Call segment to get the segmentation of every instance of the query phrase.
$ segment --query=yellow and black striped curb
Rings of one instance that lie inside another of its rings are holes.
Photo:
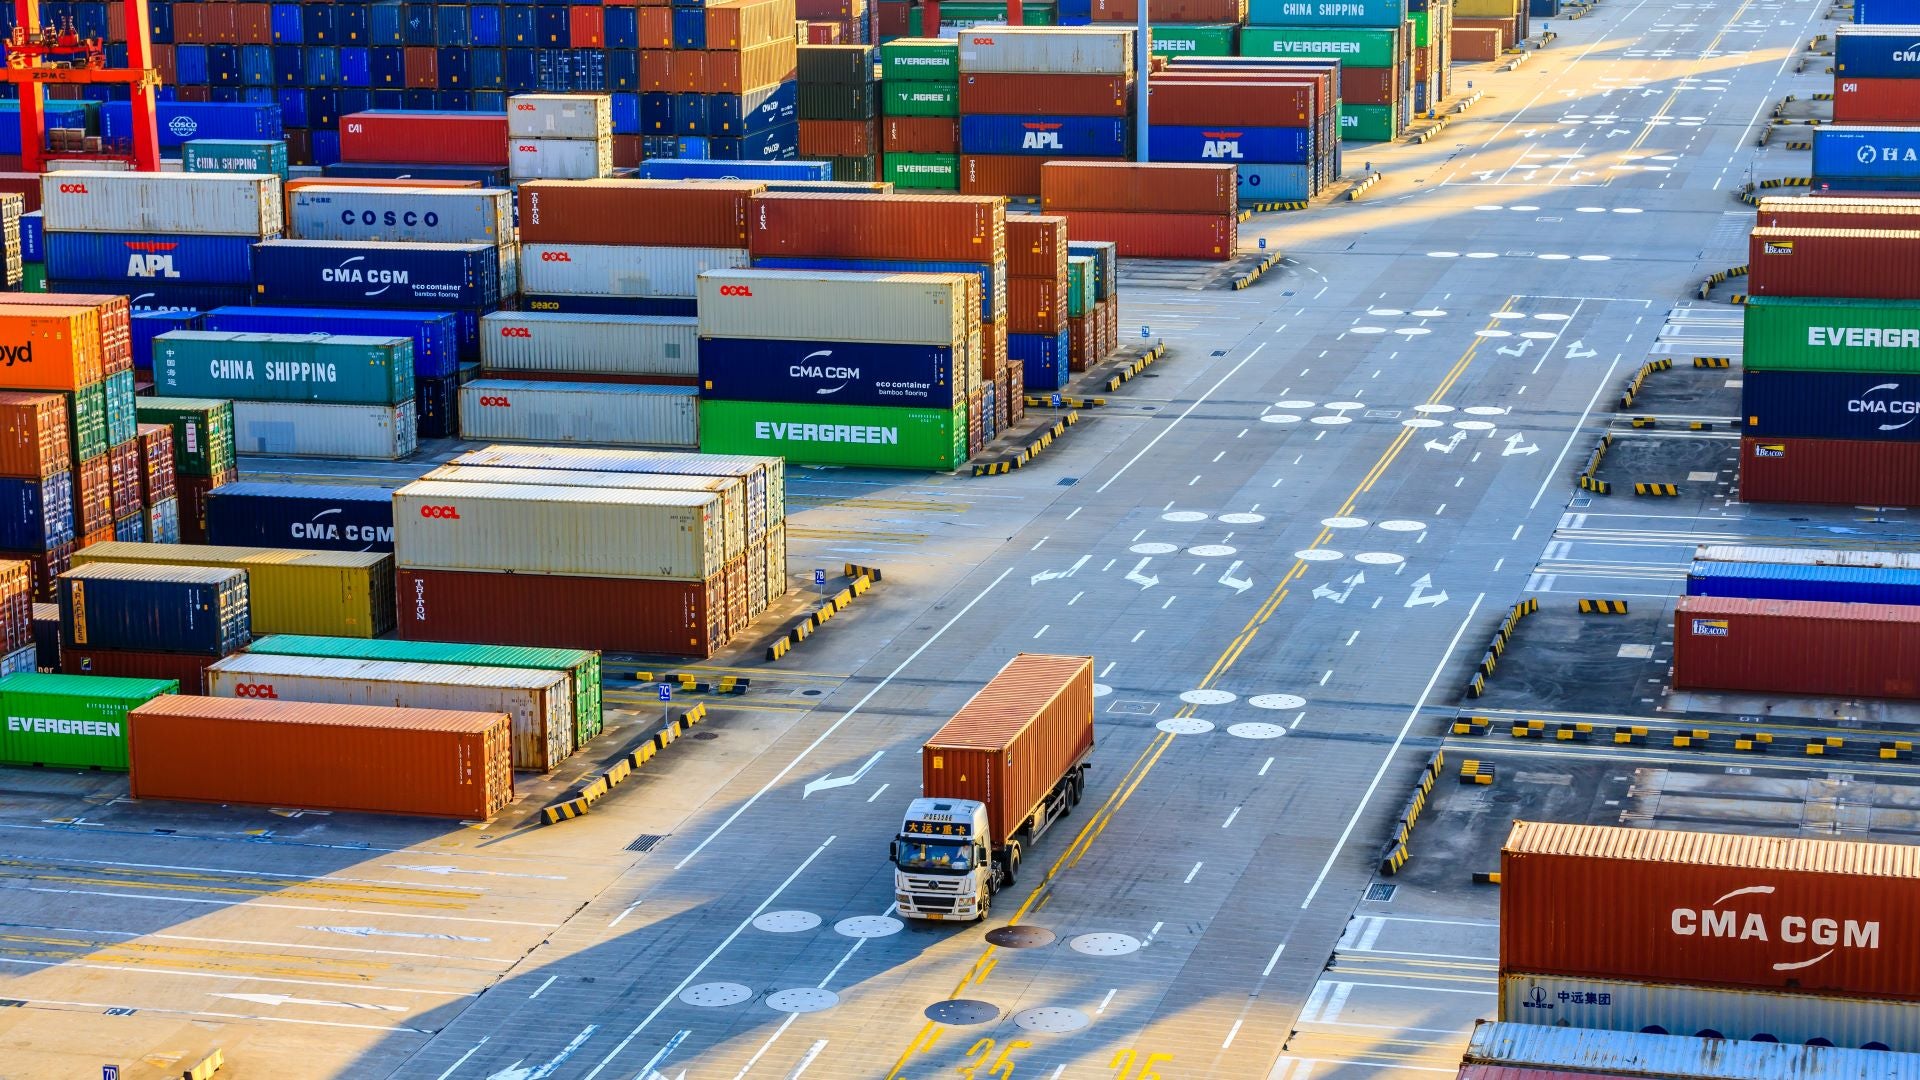
[[[1416,822],[1426,804],[1428,796],[1444,766],[1444,750],[1436,750],[1427,761],[1399,817],[1394,825],[1380,861],[1380,874],[1394,875],[1410,858],[1407,845]]]
[[[1363,194],[1383,179],[1385,173],[1373,172],[1347,192],[1346,198],[1350,201],[1356,200]]]
[[[1578,478],[1578,485],[1581,489],[1605,495],[1611,493],[1611,483],[1599,479],[1597,474],[1606,454],[1613,442],[1613,435],[1609,433],[1601,437],[1585,468]]]
[[[1812,143],[1808,141],[1790,141],[1782,144],[1782,148],[1789,151],[1811,151],[1812,147]]]
[[[1490,728],[1491,722],[1489,718],[1478,716],[1457,716],[1453,722],[1450,732],[1455,735],[1486,735]]]
[[[1620,399],[1619,407],[1623,409],[1631,407],[1636,396],[1641,390],[1649,374],[1671,370],[1672,362],[1669,357],[1646,361],[1630,380]]]
[[[1539,604],[1538,598],[1529,598],[1512,605],[1500,628],[1492,638],[1487,649],[1476,667],[1467,689],[1468,696],[1477,698],[1484,694],[1486,682],[1493,674],[1520,621],[1526,616],[1538,612]]]
[[[1016,452],[1013,457],[1000,461],[974,464],[972,471],[974,477],[1005,474],[1011,471],[1023,468],[1066,433],[1068,428],[1077,425],[1078,411],[1074,409],[1042,430],[1036,438]]]
[[[651,739],[612,764],[606,771],[583,786],[577,796],[543,808],[544,823],[553,824],[585,815],[593,804],[605,796],[634,772],[649,763],[657,753],[707,717],[707,705],[703,702],[692,707],[657,731]]]
[[[1622,599],[1582,598],[1577,601],[1580,614],[1596,614],[1625,615],[1629,613],[1628,601]]]
[[[1165,342],[1159,342],[1144,354],[1108,377],[1105,388],[1110,392],[1117,391],[1121,386],[1137,377],[1156,361],[1164,356],[1166,349]]]
[[[1243,275],[1236,278],[1233,284],[1234,290],[1241,290],[1250,286],[1272,268],[1280,263],[1283,258],[1282,253],[1274,252],[1262,259],[1260,263]]]
[[[1815,101],[1835,101],[1835,95],[1831,92],[1816,92],[1811,95],[1811,99]]]
[[[1637,496],[1677,497],[1679,493],[1678,485],[1670,483],[1634,483],[1632,492]]]
[[[1104,397],[1081,397],[1060,395],[1058,406],[1054,405],[1053,395],[1025,395],[1025,403],[1028,408],[1050,408],[1057,407],[1079,410],[1105,407],[1108,403]]]
[[[1261,213],[1309,210],[1310,202],[1303,200],[1295,201],[1280,201],[1258,202],[1251,204],[1247,209],[1247,213]]]
[[[1904,740],[1896,741],[1882,741],[1879,746],[1878,757],[1882,760],[1902,760],[1911,756],[1913,749],[1913,742]]]
[[[1712,286],[1723,283],[1731,278],[1747,276],[1750,268],[1746,265],[1741,265],[1709,275],[1701,284],[1698,291],[1699,299],[1708,299]]]
[[[1744,306],[1747,302],[1749,294],[1739,293],[1731,294],[1726,298],[1728,303],[1735,306]]]
[[[1596,728],[1591,722],[1555,722],[1549,730],[1548,721],[1534,719],[1512,721],[1508,733],[1512,738],[1546,740],[1550,737],[1554,742],[1588,742]]]
[[[1731,367],[1732,359],[1728,357],[1701,357],[1695,356],[1693,360],[1693,366],[1697,369],[1725,369]]]
[[[750,678],[739,676],[728,675],[715,679],[705,679],[695,674],[682,672],[664,672],[636,671],[633,677],[635,682],[646,684],[665,683],[684,693],[709,693],[730,696],[744,694],[750,685]]]
[[[1427,126],[1416,131],[1410,131],[1408,137],[1410,142],[1416,144],[1423,144],[1438,136],[1443,129],[1447,127],[1451,120],[1451,116],[1440,116],[1433,119],[1432,123]]]
[[[1637,429],[1652,428],[1657,426],[1657,418],[1652,416],[1630,417],[1630,428]]]
[[[1492,872],[1473,872],[1472,877],[1473,884],[1486,885],[1499,885],[1501,881],[1501,872],[1496,871]],[[1579,18],[1578,13],[1570,17]]]
[[[1473,105],[1478,103],[1484,95],[1484,91],[1477,90],[1451,107],[1451,112],[1457,115],[1465,112]]]
[[[192,1066],[181,1073],[182,1080],[209,1080],[225,1065],[223,1049],[215,1048],[208,1053]]]
[[[1458,775],[1459,782],[1463,785],[1491,785],[1495,779],[1495,768],[1492,764],[1473,759],[1467,759],[1462,762]]]
[[[854,599],[865,594],[880,580],[877,571],[867,572],[868,568],[850,566],[849,569],[863,571],[852,577],[852,582],[807,615],[781,638],[768,645],[766,656],[767,661],[779,660],[841,611],[850,606]]]
[[[1812,177],[1784,177],[1758,181],[1757,189],[1774,189],[1790,187],[1800,187],[1811,186],[1813,182]]]

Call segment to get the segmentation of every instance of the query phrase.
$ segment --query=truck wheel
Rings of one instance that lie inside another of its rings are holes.
[[[1076,772],[1070,786],[1070,805],[1077,806],[1084,794],[1085,772]]]
[[[1020,844],[1016,841],[1009,845],[1008,857],[1004,873],[1004,884],[1009,886],[1015,883],[1018,870],[1021,860],[1021,849]]]

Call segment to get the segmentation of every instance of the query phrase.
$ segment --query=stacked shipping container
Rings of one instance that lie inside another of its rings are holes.
[[[247,571],[213,566],[103,564],[66,570],[58,579],[61,669],[66,673],[172,680],[191,693],[203,693],[205,668],[244,646],[250,638]]]
[[[1069,256],[1068,219],[1058,216],[1031,215],[1008,218],[1007,226],[1009,321],[1008,356],[1022,364],[1026,388],[1054,391],[1067,385],[1073,343],[1068,318],[1088,316],[1095,283],[1090,272],[1091,257],[1077,262]]]
[[[113,542],[84,549],[75,555],[75,569],[102,564],[127,564],[170,567],[211,567],[244,571],[247,575],[251,628],[258,633],[318,634],[351,637],[375,637],[393,628],[393,558],[385,553]]]
[[[880,47],[884,178],[902,189],[958,191],[960,184],[959,58],[956,40],[905,38],[886,42]]]
[[[1340,138],[1345,141],[1365,142],[1393,140],[1403,129],[1413,109],[1413,47],[1407,0],[1249,0],[1247,27],[1241,34],[1242,56],[1341,59]],[[1445,66],[1445,56],[1431,58],[1435,70]]]
[[[1043,164],[1057,159],[1128,160],[1133,153],[1133,32],[1122,28],[984,27],[961,32],[958,39],[958,94],[960,138],[959,187],[966,194],[1038,196]]]
[[[794,158],[797,144],[796,7],[792,0],[734,0],[706,7],[684,6],[640,11],[640,121],[648,157],[677,157],[749,160]]]
[[[1834,121],[1841,124],[1910,124],[1920,119],[1920,51],[1911,48],[1920,38],[1920,27],[1905,25],[1841,25],[1834,31],[1833,98]]]
[[[507,100],[509,174],[512,180],[547,179],[591,179],[612,176],[614,155],[610,96],[600,94],[543,94],[513,96]]]
[[[1335,92],[1343,64],[1282,58],[1255,62],[1188,60],[1151,76],[1151,156],[1155,163],[1229,163],[1236,167],[1240,194],[1245,201],[1306,201],[1338,176],[1338,98]]]
[[[253,280],[253,249],[260,241],[280,236],[284,220],[277,176],[226,174],[64,172],[43,182],[42,203],[44,259],[51,291],[82,293],[151,293],[153,299],[177,306],[202,309],[224,303],[245,303]]]
[[[1092,163],[1049,163],[1043,175],[1042,210],[1064,216],[1074,238],[1112,241],[1119,255],[1136,257],[1229,260],[1236,254],[1238,213],[1236,169],[1233,165]]]
[[[176,541],[199,543],[207,541],[206,505],[213,490],[238,478],[235,452],[232,402],[224,400],[143,397],[136,399],[136,416],[142,428],[150,426],[164,429],[172,489],[177,497],[172,537],[163,529],[155,530],[151,538],[155,542]],[[157,495],[162,489],[155,464],[161,460],[161,434],[154,432],[143,437],[141,445],[150,489]],[[155,508],[166,505],[156,501]]]
[[[879,179],[879,90],[872,47],[858,44],[820,44],[800,47],[798,58],[798,153],[805,158],[829,161],[832,180],[871,181]]]

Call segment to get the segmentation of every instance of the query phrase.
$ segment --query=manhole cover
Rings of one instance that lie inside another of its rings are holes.
[[[1072,486],[1077,484],[1078,477],[1064,477],[1057,481],[1057,486]]]
[[[1201,705],[1219,705],[1229,703],[1237,699],[1237,695],[1223,690],[1213,689],[1197,689],[1184,692],[1179,696],[1181,700],[1190,704]]]
[[[873,938],[889,936],[901,931],[904,925],[902,921],[886,916],[858,916],[841,920],[835,924],[834,929],[839,934],[854,938]]]
[[[626,846],[626,850],[637,852],[649,852],[661,841],[665,838],[665,834],[640,834]]]
[[[767,997],[765,1004],[776,1011],[791,1013],[809,1013],[822,1011],[838,1004],[838,997],[833,991],[814,987],[799,987],[775,992]]]
[[[714,740],[720,737],[716,732],[703,730],[693,733],[691,739],[706,741]]]
[[[1022,1011],[1014,1015],[1013,1020],[1018,1027],[1031,1031],[1051,1033],[1062,1033],[1077,1030],[1088,1025],[1089,1019],[1087,1015],[1076,1010],[1062,1007],[1040,1007]]]
[[[1141,947],[1141,942],[1137,939],[1125,934],[1113,932],[1097,932],[1078,936],[1069,943],[1072,949],[1086,954],[1100,956],[1116,956],[1137,952]]]
[[[1161,721],[1156,726],[1159,730],[1178,735],[1201,734],[1212,730],[1214,726],[1211,722],[1195,718],[1180,718],[1176,717]]]
[[[1170,511],[1162,515],[1163,520],[1174,522],[1197,522],[1206,520],[1209,515],[1196,511]]]
[[[1125,714],[1151,716],[1158,710],[1158,703],[1148,701],[1128,700],[1117,700],[1109,705],[1106,711],[1110,714]]]
[[[803,689],[797,692],[803,696],[818,696],[825,692],[817,689]]]
[[[817,927],[821,921],[819,916],[811,912],[795,910],[766,912],[752,920],[752,925],[761,930],[776,933],[789,933],[805,931]]]
[[[1286,729],[1276,724],[1261,722],[1245,722],[1231,725],[1227,729],[1228,734],[1236,737],[1253,740],[1268,740],[1286,735]]]
[[[1280,693],[1258,695],[1249,699],[1249,704],[1261,709],[1282,710],[1298,709],[1306,705],[1306,699],[1296,695]]]
[[[1188,549],[1188,554],[1200,557],[1226,557],[1236,553],[1236,549],[1230,545],[1210,544],[1208,545],[1198,545]]]
[[[1369,902],[1387,902],[1391,901],[1397,889],[1397,885],[1388,883],[1374,883],[1368,887],[1365,898]]]
[[[729,982],[713,982],[694,985],[682,992],[678,998],[684,1003],[700,1007],[721,1007],[733,1005],[750,999],[754,992],[745,985]]]
[[[1177,545],[1160,542],[1145,542],[1133,545],[1130,549],[1133,553],[1147,555],[1161,555],[1170,554],[1178,550]]]
[[[1017,949],[1037,948],[1052,944],[1056,939],[1056,934],[1044,928],[1028,925],[1008,925],[997,928],[986,933],[986,940],[990,943],[1004,948]]]
[[[927,1007],[923,1013],[927,1018],[939,1023],[958,1026],[984,1024],[998,1019],[1000,1012],[998,1007],[986,1002],[972,999],[951,999],[941,1001]]]

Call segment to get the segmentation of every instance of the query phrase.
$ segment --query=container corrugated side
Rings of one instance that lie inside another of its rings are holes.
[[[879,274],[737,270],[701,274],[699,289],[700,336],[726,338],[774,337],[809,340],[835,340],[950,345],[967,341],[972,312],[965,300],[966,276],[955,274]]]
[[[593,244],[722,247],[745,246],[749,198],[763,189],[759,183],[718,181],[690,184],[672,180],[618,180],[541,180],[520,184],[518,223],[523,244],[572,246]]]
[[[1697,1080],[1787,1080],[1794,1077],[1842,1077],[1860,1080],[1915,1080],[1920,1077],[1920,1060],[1887,1052],[1774,1043],[1709,1040],[1680,1036],[1597,1031],[1480,1021],[1463,1056],[1467,1063],[1559,1068],[1585,1074],[1688,1077]]]
[[[218,307],[206,314],[204,329],[246,333],[327,333],[377,337],[406,336],[412,337],[414,372],[417,377],[453,376],[459,363],[459,317],[452,312],[394,311],[360,307],[346,308]]]
[[[494,466],[512,468],[578,470],[632,473],[642,475],[680,475],[742,479],[746,485],[749,526],[748,541],[758,539],[769,526],[785,521],[785,460],[775,456],[557,447],[542,448],[495,445],[456,456],[449,464]]]
[[[65,281],[120,281],[137,288],[157,280],[184,284],[247,285],[252,281],[251,248],[258,239],[248,236],[185,233],[153,234],[63,231],[47,232],[45,260],[52,278]]]
[[[500,299],[500,254],[496,246],[477,244],[366,244],[350,241],[310,240],[269,240],[255,247],[255,299],[264,301],[383,307],[474,308],[496,304]]]
[[[705,338],[701,353],[700,388],[703,398],[951,409],[955,403],[957,376],[952,346],[835,341],[782,340],[751,338]]]
[[[185,565],[137,566],[77,566],[58,577],[63,648],[82,649],[94,648],[221,655],[242,647],[249,638],[247,575],[231,569]]]
[[[460,421],[462,438],[524,440],[534,442],[678,447],[693,448],[698,442],[697,391],[692,387],[570,382],[542,382],[479,378],[460,387]]]
[[[1746,502],[1781,502],[1860,506],[1907,506],[1920,504],[1920,443],[1746,436],[1741,439],[1739,497]]]
[[[1750,370],[1830,370],[1920,374],[1920,302],[1821,298],[1754,297],[1743,313],[1743,366]]]
[[[699,404],[702,452],[730,454],[778,454],[795,463],[863,466],[941,471],[954,469],[967,457],[967,405],[957,403],[950,410],[703,399]]]
[[[1507,1022],[1613,1031],[1798,1044],[1824,1040],[1824,1045],[1877,1048],[1902,1053],[1920,1053],[1920,1003],[1728,989],[1545,975],[1509,974],[1501,977],[1499,1018]]]
[[[559,179],[593,179],[611,176],[614,167],[611,141],[594,141],[560,138],[538,138],[516,137],[509,141],[509,175],[516,180]]]
[[[156,393],[167,396],[311,402],[391,406],[414,398],[414,376],[411,336],[379,338],[324,334],[267,334],[212,331],[171,331],[155,339],[153,375]]]
[[[968,72],[1041,73],[1069,73],[1126,76],[1133,73],[1133,31],[1126,28],[1011,27],[993,26],[961,31],[958,37],[959,72],[963,75]]]
[[[99,315],[91,306],[65,306],[51,307],[0,305],[0,350],[15,360],[6,373],[8,389],[77,391],[98,383],[104,375],[104,358]]]
[[[1735,545],[1701,545],[1696,547],[1693,557],[1695,562],[1767,563],[1795,565],[1819,565],[1877,567],[1920,571],[1920,552],[1906,552]]]
[[[1741,402],[1745,433],[1757,437],[1793,437],[1901,441],[1920,441],[1920,379],[1876,373],[1752,369],[1742,373]]]
[[[995,845],[1006,845],[1056,784],[1092,751],[1094,740],[1093,658],[1021,653],[1014,658],[923,744],[922,754],[923,796],[975,799],[987,803]]]
[[[331,702],[336,704],[506,713],[512,721],[512,760],[514,769],[548,772],[573,751],[574,725],[568,676],[553,671],[243,653],[229,657],[207,668],[208,696],[262,700]]]
[[[1879,180],[1907,180],[1920,178],[1920,130],[1901,126],[1821,126],[1812,131],[1812,171],[1816,184],[1824,178]]]
[[[289,210],[290,238],[317,240],[470,244],[501,244],[513,240],[513,193],[503,188],[461,189],[415,189],[337,185],[300,187],[291,192]]]
[[[233,404],[235,449],[241,453],[393,460],[402,458],[415,451],[417,423],[412,400],[393,406],[238,401]]]
[[[1692,596],[1682,598],[1676,607],[1673,685],[1677,688],[1905,699],[1920,698],[1920,674],[1909,658],[1920,654],[1920,609],[1904,606],[1856,603]]]
[[[610,138],[612,134],[611,98],[601,94],[519,94],[512,97],[507,112],[508,132],[511,137],[538,137],[589,140]]]
[[[408,568],[703,581],[721,572],[727,563],[719,496],[704,492],[469,483],[420,480],[394,492],[396,562]]]
[[[494,312],[481,318],[480,342],[482,363],[487,372],[557,372],[616,375],[696,376],[699,371],[699,341],[696,318],[528,312]]]
[[[261,633],[305,633],[360,637],[374,637],[392,628],[392,558],[384,553],[343,552],[177,544],[112,542],[93,544],[74,554],[75,568],[104,564],[182,565],[247,571],[252,630]]]
[[[1884,568],[1843,567],[1826,565],[1710,562],[1694,562],[1687,579],[1688,596],[1716,596],[1755,599],[1803,600],[1837,603],[1920,605],[1920,571]]]
[[[198,173],[78,171],[46,175],[42,180],[41,205],[46,229],[122,233],[191,233],[267,237],[280,235],[284,214],[278,177],[267,175]]]
[[[625,246],[528,242],[520,246],[520,275],[522,292],[535,294],[684,298],[697,296],[697,280],[704,272],[750,265],[750,256],[745,248]]]
[[[474,484],[550,486],[555,487],[621,488],[673,492],[704,492],[717,496],[724,530],[726,557],[729,561],[745,552],[747,545],[747,486],[744,479],[735,477],[707,477],[556,469],[552,470],[460,465],[441,466],[422,476],[422,480]]]
[[[595,649],[699,658],[711,657],[727,640],[725,595],[719,580],[697,583],[631,578],[594,578],[402,569],[398,581],[401,603],[399,631],[401,638]]]
[[[12,765],[121,769],[128,768],[126,714],[133,708],[162,695],[180,693],[180,684],[174,680],[116,678],[23,672],[0,679],[0,710],[4,710],[4,729],[0,731],[0,762]]]
[[[260,547],[357,552],[391,552],[393,544],[393,514],[390,488],[381,487],[245,481],[218,486],[209,495],[206,506],[207,542],[217,546]]]

